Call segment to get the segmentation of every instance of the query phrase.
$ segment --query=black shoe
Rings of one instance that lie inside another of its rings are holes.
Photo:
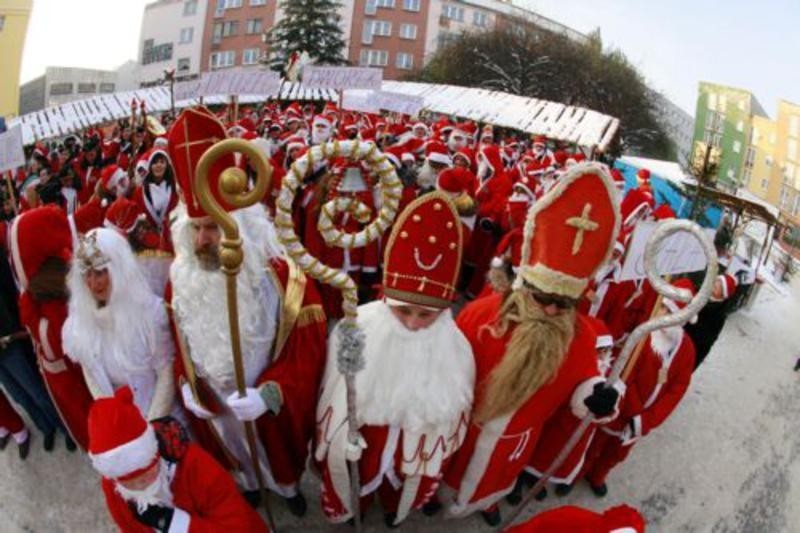
[[[29,454],[31,437],[30,434],[27,439],[18,445],[18,450],[20,459],[24,461],[28,456]]]
[[[4,437],[0,438],[0,451],[4,450],[10,440],[11,436],[10,432],[9,434],[4,435]]]
[[[547,498],[548,493],[547,488],[543,488],[536,494],[535,499],[537,501],[542,501]]]
[[[606,496],[608,492],[608,488],[606,483],[602,483],[601,485],[597,486],[594,485],[590,482],[589,484],[592,491],[596,496],[601,497]]]
[[[71,452],[74,452],[77,448],[77,446],[74,440],[68,435],[66,435],[65,438],[66,449]]]
[[[52,432],[44,436],[43,448],[47,452],[51,452],[54,448],[56,436],[55,432]]]
[[[432,500],[424,504],[422,508],[422,512],[425,516],[432,517],[439,513],[442,508],[441,502],[437,500]]]
[[[492,527],[496,527],[500,525],[502,518],[498,507],[491,511],[481,511],[480,513],[483,519],[488,525]]]
[[[800,358],[798,358],[794,367],[794,371],[800,371]]]
[[[354,527],[355,527],[355,518],[353,517],[346,522],[349,526]],[[361,518],[361,523],[363,526],[364,520],[364,515],[362,514],[360,518]]]
[[[306,514],[307,508],[307,503],[302,493],[298,492],[296,496],[289,498],[285,498],[285,501],[291,514],[297,517],[302,517]]]
[[[384,516],[384,522],[385,526],[389,529],[395,529],[399,527],[399,525],[400,524],[396,525],[394,523],[396,519],[396,513],[385,513]]]
[[[517,480],[513,489],[505,498],[507,502],[511,505],[515,506],[520,504],[522,500],[525,482],[522,478],[522,474],[517,479]]]
[[[564,496],[568,495],[571,491],[573,487],[572,485],[568,484],[556,484],[555,491],[555,493],[559,496]]]
[[[259,490],[252,491],[244,491],[242,494],[244,498],[250,506],[254,509],[258,508],[261,502],[261,494]]]
[[[518,479],[524,483],[527,488],[531,488],[539,481],[539,477],[527,471],[524,471],[520,474]]]

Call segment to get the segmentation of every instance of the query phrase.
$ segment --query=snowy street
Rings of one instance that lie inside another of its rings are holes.
[[[800,421],[796,411],[800,401],[800,376],[791,371],[800,350],[800,288],[796,282],[789,297],[780,297],[770,289],[763,289],[753,312],[742,311],[730,317],[718,343],[696,375],[687,397],[667,424],[639,443],[627,462],[609,477],[609,495],[602,500],[595,497],[582,482],[568,497],[560,498],[552,495],[543,503],[532,507],[529,512],[569,503],[600,510],[624,502],[638,507],[648,519],[650,531],[755,532],[797,531],[800,526]],[[19,460],[13,442],[0,456],[0,465],[4,474],[0,483],[0,521],[3,531],[93,532],[114,530],[103,502],[97,478],[84,456],[67,453],[60,439],[53,455],[42,452],[40,435],[35,435],[30,457],[24,463]],[[318,492],[314,481],[308,478],[304,489],[309,501],[309,515],[301,521],[288,514],[282,503],[272,498],[280,531],[349,531],[349,526],[332,527],[325,524],[318,506]],[[479,517],[454,522],[415,514],[402,528],[407,531],[489,531]],[[374,506],[366,518],[367,531],[383,531],[382,517]]]

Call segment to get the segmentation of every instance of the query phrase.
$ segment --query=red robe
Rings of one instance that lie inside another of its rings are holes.
[[[565,506],[552,509],[539,513],[529,520],[506,531],[509,533],[606,533],[612,531],[629,531],[639,533],[645,532],[645,522],[640,513],[633,508],[626,505],[621,505],[610,509],[601,514],[575,506]]]
[[[172,521],[171,528],[192,533],[243,532],[266,532],[268,529],[256,511],[250,507],[238,491],[233,479],[210,455],[197,445],[190,443],[182,458],[177,463],[171,483],[175,512]],[[104,478],[101,483],[109,511],[119,529],[125,533],[146,533],[154,531],[137,520],[129,505],[115,490],[114,481]],[[178,529],[188,521],[188,529]]]
[[[622,431],[633,421],[637,431],[637,437],[646,436],[649,432],[658,427],[669,417],[685,394],[690,383],[695,360],[695,350],[690,338],[684,332],[679,342],[667,355],[659,355],[653,348],[650,341],[646,342],[635,366],[627,381],[627,389],[621,403],[620,416],[598,432],[587,453],[586,466],[586,474],[591,483],[597,486],[601,485],[612,468],[624,460],[633,448],[633,443],[624,445],[619,437]]]
[[[63,352],[61,337],[62,328],[67,316],[67,301],[51,300],[40,303],[35,302],[28,292],[22,292],[19,303],[21,322],[29,332],[36,351],[38,365],[51,398],[66,428],[76,443],[84,449],[88,449],[88,413],[93,399],[86,385],[80,366],[72,362]]]
[[[444,479],[445,483],[458,493],[453,512],[459,515],[486,509],[512,490],[518,476],[529,462],[544,424],[562,404],[568,403],[579,385],[598,375],[596,351],[596,337],[589,324],[582,316],[576,315],[575,333],[565,358],[554,379],[539,389],[513,414],[494,419],[482,425],[471,424],[465,442],[454,456]],[[476,360],[476,405],[480,405],[481,397],[480,385],[504,357],[507,344],[513,332],[513,327],[501,338],[495,338],[482,327],[496,320],[502,301],[501,295],[493,294],[468,304],[457,318],[457,323],[471,344]]]
[[[178,196],[173,185],[167,208],[163,214],[163,217],[159,218],[152,205],[148,196],[145,194],[144,189],[149,183],[145,182],[134,190],[132,199],[137,205],[140,211],[144,213],[148,221],[159,231],[160,239],[158,250],[170,253],[173,253],[169,220],[169,214],[176,206],[178,202]]]
[[[13,434],[15,434],[25,430],[26,426],[23,420],[12,405],[4,392],[0,389],[0,429],[4,429]]]
[[[281,391],[283,403],[279,415],[265,414],[256,421],[258,436],[269,460],[270,473],[276,485],[270,488],[286,497],[295,496],[298,483],[305,467],[309,444],[314,436],[316,402],[326,358],[326,341],[327,327],[319,296],[313,281],[309,279],[296,267],[283,260],[273,259],[268,270],[280,292],[281,308],[274,349],[270,364],[250,386],[258,386],[268,381],[277,382]],[[194,364],[184,348],[185,343],[175,328],[174,315],[170,312],[173,333],[180,356],[175,358],[175,374],[179,385],[187,381],[194,387],[200,387],[201,400],[211,412],[217,412],[213,405],[223,405],[226,399],[204,396],[214,392],[208,384],[204,388],[195,373]],[[200,420],[187,411],[191,427],[199,443],[222,464],[233,469],[237,466],[235,461],[225,448],[209,421]],[[165,299],[171,302],[171,287],[168,287]]]

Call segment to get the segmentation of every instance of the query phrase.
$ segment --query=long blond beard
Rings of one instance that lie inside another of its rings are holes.
[[[532,299],[525,289],[519,289],[510,293],[501,306],[499,321],[488,326],[490,333],[497,338],[502,337],[514,324],[514,329],[502,360],[481,385],[483,389],[482,400],[476,411],[476,422],[485,422],[514,412],[544,385],[554,378],[565,357],[574,334],[575,311],[564,312],[556,316],[548,316]]]

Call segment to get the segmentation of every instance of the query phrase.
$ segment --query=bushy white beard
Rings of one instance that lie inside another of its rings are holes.
[[[432,428],[450,424],[471,407],[475,376],[474,358],[469,343],[457,328],[449,310],[445,310],[430,327],[414,332],[407,330],[393,314],[385,302],[377,301],[359,307],[358,323],[366,333],[365,357],[366,367],[357,374],[358,414],[362,423],[372,425],[396,425],[406,430],[423,432]]]
[[[467,145],[467,141],[464,137],[454,136],[451,134],[448,139],[447,143],[448,147],[451,151],[455,152],[463,148]]]
[[[481,158],[479,162],[477,172],[477,176],[481,182],[489,178],[491,174],[491,167],[485,159]]]
[[[131,490],[124,487],[120,483],[115,483],[115,490],[124,500],[135,504],[139,513],[143,513],[149,506],[153,505],[167,507],[173,507],[173,495],[171,489],[170,463],[162,458],[160,462],[158,475],[155,481],[143,490]]]
[[[232,390],[235,382],[227,307],[226,279],[221,270],[207,271],[201,267],[194,252],[194,230],[184,208],[178,212],[171,228],[176,255],[170,271],[173,293],[173,306],[179,326],[187,341],[192,360],[196,363],[199,374],[223,391]],[[267,365],[276,331],[278,298],[271,286],[265,271],[268,259],[280,253],[273,241],[274,231],[262,205],[258,204],[232,213],[238,222],[243,241],[244,260],[237,278],[237,290],[241,346],[247,384],[251,385]]]
[[[437,179],[437,173],[427,160],[426,160],[421,167],[418,173],[417,178],[417,183],[421,188],[425,189],[432,188],[435,186]]]
[[[319,131],[313,127],[311,136],[313,145],[319,145],[327,142],[331,138],[332,134],[331,129],[322,130],[324,131]]]
[[[682,338],[683,330],[682,326],[673,326],[654,331],[651,334],[651,347],[660,357],[667,357],[675,349]]]

